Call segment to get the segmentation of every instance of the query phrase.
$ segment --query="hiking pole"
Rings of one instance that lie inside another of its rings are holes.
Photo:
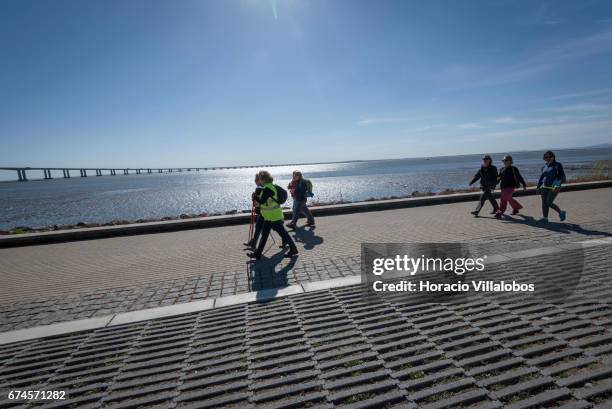
[[[253,237],[253,233],[255,220],[255,207],[253,204],[251,211],[250,223],[249,228],[248,238],[248,242],[252,242],[251,241]]]
[[[267,249],[264,250],[263,254],[265,254],[274,246],[276,246],[276,242],[273,235],[272,234],[272,230],[269,235],[269,236],[272,240],[272,244],[268,245]]]

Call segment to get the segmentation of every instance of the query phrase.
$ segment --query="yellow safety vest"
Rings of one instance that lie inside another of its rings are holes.
[[[267,188],[273,191],[273,196],[267,199],[266,203],[260,203],[260,208],[261,216],[267,221],[278,221],[284,219],[283,211],[280,205],[277,201],[278,200],[278,196],[276,188],[272,183],[267,183],[263,185],[264,189],[261,190],[261,191],[259,196],[260,200],[263,195],[263,191]]]

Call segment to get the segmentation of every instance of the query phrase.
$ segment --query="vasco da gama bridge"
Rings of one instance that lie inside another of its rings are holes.
[[[68,168],[36,167],[0,167],[0,170],[9,171],[17,171],[17,181],[28,181],[27,171],[42,171],[45,180],[53,179],[52,171],[61,171],[64,178],[70,178],[77,175],[76,171],[80,177],[86,177],[90,175],[100,176],[107,175],[114,176],[118,174],[128,175],[133,174],[171,173],[174,172],[196,172],[214,170],[239,169],[250,168],[260,168],[297,165],[298,164],[288,164],[280,165],[275,165],[237,166],[231,167],[207,167],[185,168]]]

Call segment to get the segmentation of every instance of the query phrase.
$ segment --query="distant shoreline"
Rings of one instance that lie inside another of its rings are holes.
[[[518,150],[503,152],[483,152],[460,154],[445,155],[423,156],[376,159],[361,159],[334,161],[287,164],[270,164],[269,167],[302,166],[310,166],[328,164],[361,163],[370,162],[413,160],[423,159],[423,160],[480,155],[487,153],[493,156],[502,156],[506,154],[541,152],[548,150],[548,148],[542,149]],[[612,144],[598,144],[600,145],[563,148],[554,148],[553,151],[563,151],[598,149],[608,149],[612,148]],[[203,169],[208,168],[207,172],[218,170],[228,170],[232,168],[243,168],[250,167],[254,169],[259,167],[256,165],[243,165],[199,167],[199,169]],[[107,169],[110,167],[105,167],[87,166],[86,169]],[[19,182],[19,180],[4,180],[0,179],[0,183],[6,183]],[[46,179],[40,178],[28,178],[28,181],[43,181]],[[12,167],[30,169],[26,166],[4,166],[7,167]],[[157,167],[144,167],[138,169],[157,169]],[[76,175],[71,178],[77,179],[82,176]],[[62,177],[57,177],[50,180],[61,179],[65,179]],[[69,166],[70,169],[77,169],[80,167],[75,167]],[[53,166],[49,168],[62,168],[57,166]],[[43,167],[33,167],[36,169],[43,169]],[[160,175],[156,171],[151,174]],[[186,172],[181,173],[193,173],[196,171]],[[87,177],[96,177],[94,174]],[[266,168],[264,165],[258,168]],[[122,167],[116,167],[116,169],[122,169]],[[190,167],[197,170],[198,167]],[[210,169],[212,168],[224,168],[222,169]],[[173,174],[182,172],[172,172]],[[102,176],[111,176],[107,174]],[[161,167],[166,169],[169,167]],[[166,171],[164,174],[170,173]],[[183,168],[191,168],[189,167],[182,167]],[[134,173],[129,174],[134,176]],[[143,173],[141,176],[147,174]]]

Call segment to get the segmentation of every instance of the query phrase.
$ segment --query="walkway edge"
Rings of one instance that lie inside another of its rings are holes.
[[[168,232],[193,229],[218,227],[250,223],[250,213],[240,213],[231,215],[213,216],[199,218],[110,226],[53,231],[47,232],[0,236],[0,248],[23,246],[104,238],[122,236]],[[311,208],[314,215],[318,217],[323,216],[387,210],[462,202],[477,200],[479,192],[409,198],[369,201],[335,205],[316,206]],[[572,183],[563,186],[563,191],[572,191],[612,187],[612,180],[603,181]],[[518,190],[514,196],[535,195],[535,188],[528,188],[525,192]],[[291,211],[285,210],[286,215]]]
[[[256,292],[250,292],[179,304],[133,311],[104,316],[90,318],[4,332],[0,333],[0,345],[26,341],[78,332],[128,324],[155,319],[164,318],[203,311],[254,302],[265,302],[297,294],[361,284],[361,275],[352,275],[350,276],[299,284],[277,289],[267,289]],[[569,249],[582,248],[588,248],[606,245],[612,245],[612,237],[596,239],[573,243],[514,252],[503,255],[494,255],[487,258],[486,264],[502,263],[514,259],[534,257],[541,255],[565,252]]]

